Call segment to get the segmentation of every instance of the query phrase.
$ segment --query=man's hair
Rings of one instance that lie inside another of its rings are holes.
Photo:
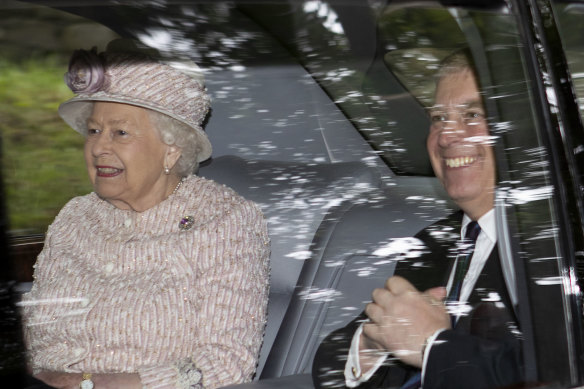
[[[466,48],[456,50],[447,56],[440,62],[438,71],[436,74],[436,83],[438,83],[443,77],[457,73],[462,71],[467,70],[471,71],[477,80],[478,80],[471,54],[470,50]]]

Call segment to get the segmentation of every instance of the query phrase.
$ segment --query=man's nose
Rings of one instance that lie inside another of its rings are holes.
[[[447,146],[454,142],[458,141],[464,137],[466,133],[466,127],[467,125],[463,119],[462,115],[455,113],[449,113],[446,118],[442,123],[442,128],[440,132],[439,142],[441,146]]]

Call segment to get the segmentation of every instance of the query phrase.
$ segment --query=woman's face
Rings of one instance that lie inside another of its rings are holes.
[[[171,193],[176,181],[172,182],[171,177],[163,172],[166,165],[171,168],[176,160],[169,158],[176,150],[162,142],[157,131],[152,125],[146,109],[120,103],[96,102],[87,123],[87,133],[84,150],[85,158],[89,176],[96,192],[100,197],[121,209],[132,209],[136,211],[143,211],[159,203]]]

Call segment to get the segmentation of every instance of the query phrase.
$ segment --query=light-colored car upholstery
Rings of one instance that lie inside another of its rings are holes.
[[[312,240],[328,209],[346,201],[355,201],[380,188],[381,178],[377,171],[364,163],[356,162],[346,162],[334,164],[306,164],[291,162],[256,160],[249,160],[234,156],[222,156],[211,161],[208,165],[201,168],[199,174],[231,187],[244,197],[259,204],[268,221],[268,225],[271,242],[271,275],[267,324],[257,374],[261,371],[293,294],[301,271],[307,259],[311,257],[310,247]]]
[[[311,256],[304,264],[295,293],[287,311],[261,376],[262,379],[310,372],[314,354],[323,338],[335,329],[344,326],[362,311],[375,287],[382,287],[387,277],[392,274],[397,260],[404,255],[414,255],[418,249],[411,239],[418,231],[452,211],[450,203],[444,199],[443,191],[435,178],[425,177],[403,177],[394,179],[394,186],[379,192],[370,193],[368,197],[345,202],[330,210],[319,227],[311,247]]]

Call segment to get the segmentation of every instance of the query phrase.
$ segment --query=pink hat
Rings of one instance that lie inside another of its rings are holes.
[[[187,125],[196,132],[201,150],[197,157],[198,162],[208,159],[211,155],[212,147],[201,125],[209,110],[210,99],[206,92],[202,73],[196,64],[190,62],[180,70],[175,66],[159,61],[145,55],[134,52],[121,52],[110,50],[109,46],[105,52],[98,54],[95,47],[90,51],[76,49],[71,59],[68,71],[65,75],[65,81],[76,96],[60,105],[59,114],[71,127],[82,134],[86,133],[86,121],[90,112],[84,108],[88,103],[98,101],[124,103],[153,110],[171,117]]]

